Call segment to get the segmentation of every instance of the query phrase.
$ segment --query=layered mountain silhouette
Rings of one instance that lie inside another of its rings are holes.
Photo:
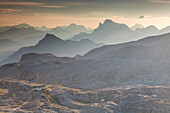
[[[59,26],[58,27],[51,29],[53,30],[47,31],[50,33],[62,38],[63,39],[68,39],[74,36],[75,35],[76,35],[83,32],[87,33],[91,33],[91,30],[90,30],[86,28],[82,25],[71,24],[68,26],[63,27]]]
[[[70,87],[79,88],[95,88],[95,89],[108,87],[130,85],[138,84],[151,85],[162,85],[169,86],[170,84],[169,70],[170,66],[169,62],[170,60],[170,38],[170,34],[163,34],[165,35],[154,36],[148,37],[137,41],[121,44],[113,45],[109,45],[94,49],[82,56],[83,57],[79,56],[78,59],[71,59],[67,62],[58,59],[52,55],[45,54],[41,55],[36,55],[35,53],[27,54],[23,56],[20,62],[5,65],[0,68],[0,77],[3,78],[10,77],[8,78],[22,79],[32,81],[37,83],[52,84],[59,84]],[[9,58],[9,60],[13,58],[19,58],[20,53],[22,53],[22,50],[29,52],[30,49],[37,51],[39,50],[37,48],[48,50],[45,41],[46,40],[51,43],[50,48],[53,48],[53,50],[58,52],[54,45],[62,45],[63,40],[57,38],[53,35],[48,35],[34,47],[23,48]],[[41,60],[45,62],[40,62],[39,59],[49,59],[47,60]],[[73,50],[66,48],[67,52]],[[70,43],[70,41],[64,41],[65,43],[68,42]],[[57,44],[53,41],[57,40]],[[61,52],[65,55],[65,53]],[[33,57],[37,56],[37,58]]]
[[[47,33],[51,33],[56,35],[57,36],[62,38],[63,39],[67,39],[73,37],[73,36],[82,32],[90,33],[92,31],[88,29],[87,29],[82,25],[71,24],[68,26],[59,26],[55,28],[51,29],[46,27],[45,26],[40,28],[38,27],[34,27],[28,24],[23,23],[23,24],[16,25],[12,26],[8,26],[2,27],[0,29],[0,39],[11,39],[9,40],[17,41],[26,45],[32,45],[36,44],[39,40],[41,40],[43,36]]]
[[[20,48],[24,46],[31,46],[36,44],[41,40],[42,40],[45,34],[51,32],[51,33],[55,33],[58,36],[60,36],[64,38],[69,38],[81,32],[90,32],[92,31],[85,28],[85,27],[81,25],[71,24],[68,26],[59,26],[53,29],[45,27],[45,26],[40,28],[38,27],[34,27],[28,24],[23,23],[23,24],[16,25],[12,26],[1,26],[0,29],[0,49],[1,47],[0,54],[0,60],[1,60],[10,56],[6,56],[9,55],[11,55],[14,51],[16,51]],[[10,50],[12,53],[10,54]],[[9,54],[7,54],[8,52]]]
[[[0,28],[0,32],[3,32],[8,30],[14,27],[17,28],[29,28],[33,26],[30,25],[25,23],[21,23],[21,24],[10,26],[1,26]]]
[[[99,44],[95,43],[94,42],[87,39],[83,39],[79,41],[74,41],[66,40],[66,41],[59,38],[54,35],[50,34],[46,34],[45,38],[44,38],[38,42],[39,43],[34,46],[26,47],[24,47],[20,49],[15,53],[11,56],[2,62],[4,63],[2,64],[12,62],[16,62],[20,60],[21,56],[26,53],[32,52],[45,53],[52,53],[57,56],[72,56],[72,57],[78,54],[81,55],[82,55],[94,48],[98,47],[103,46],[103,44]]]
[[[128,27],[127,25],[123,24],[116,23],[110,20],[104,20],[106,21],[102,24],[100,23],[98,27],[90,34],[84,33],[85,34],[80,33],[79,35],[75,35],[75,36],[71,38],[71,40],[75,40],[88,39],[92,40],[96,42],[100,42],[108,44],[116,44],[126,42],[133,41],[137,41],[135,40],[141,39],[148,36],[153,36],[162,34],[170,32],[169,27],[167,27],[161,30],[157,29],[156,27],[152,25],[145,28],[143,26],[139,25],[138,24],[133,27],[135,27],[135,31]]]
[[[133,34],[133,32],[127,25],[123,24],[119,24],[114,22],[110,20],[104,20],[106,21],[102,24],[101,22],[98,27],[99,28],[97,28],[90,34],[83,34],[85,35],[80,34],[80,36],[76,35],[76,36],[72,38],[72,40],[89,39],[94,41],[97,42],[101,42],[109,44],[117,43],[121,43],[129,40],[129,39]]]

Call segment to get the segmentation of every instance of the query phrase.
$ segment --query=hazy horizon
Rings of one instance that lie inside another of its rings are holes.
[[[137,22],[145,26],[145,27],[149,25],[153,25],[160,29],[169,25],[170,21],[170,17],[169,11],[170,7],[170,1],[166,0],[110,0],[104,0],[106,1],[98,0],[99,1],[93,0],[92,1],[86,0],[78,1],[80,0],[59,0],[55,1],[51,0],[46,1],[44,0],[0,0],[0,26],[14,25],[21,23],[27,23],[31,25],[38,26],[44,26],[51,27],[67,25],[71,23],[75,23],[81,25],[83,25],[87,27],[96,28],[100,22],[102,22],[107,19],[110,19],[118,23],[123,23],[129,26],[134,26]]]
[[[72,23],[65,24],[61,25],[57,25],[57,24],[53,26],[48,26],[44,25],[40,26],[42,25],[38,26],[31,24],[23,22],[9,25],[3,25],[1,26],[0,24],[0,27],[14,26],[23,24],[27,24],[33,27],[37,27],[42,28],[40,27],[45,27],[50,29],[58,27],[67,27],[72,24],[74,24],[86,27],[88,29],[96,29],[99,25],[100,23],[104,23],[105,20],[108,20],[106,17],[106,19],[100,22],[94,27],[89,27],[82,24]],[[170,26],[170,24],[166,26],[164,26],[160,28],[155,25],[151,24],[146,25],[146,26],[140,23],[136,23],[132,25],[128,25],[125,23],[117,22],[113,20],[112,21],[117,23],[120,24],[125,24],[126,25],[130,28],[138,24],[144,26],[142,27],[146,28],[150,26],[154,26],[160,30],[166,27]],[[109,21],[110,20],[112,19],[109,19]]]

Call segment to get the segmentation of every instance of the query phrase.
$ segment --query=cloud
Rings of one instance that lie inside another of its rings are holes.
[[[18,12],[22,11],[20,9],[16,9],[6,8],[1,8],[0,10],[0,14],[7,13]]]
[[[167,4],[165,3],[170,3],[170,0],[148,0],[151,2],[158,3],[162,3]]]
[[[24,6],[37,7],[51,8],[63,8],[66,6],[54,5],[50,5],[47,3],[33,2],[0,2],[0,5],[3,6]]]
[[[152,16],[150,15],[141,15],[137,17],[141,19],[146,18],[150,18]]]

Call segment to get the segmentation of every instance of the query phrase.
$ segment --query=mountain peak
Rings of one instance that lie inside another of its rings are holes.
[[[77,26],[77,24],[73,23],[68,26]]]
[[[45,35],[45,38],[50,37],[57,37],[55,35],[48,33]]]
[[[62,41],[63,41],[63,40],[59,38],[52,34],[47,33],[44,39],[42,40],[48,40],[51,39],[49,40],[54,39],[57,40],[55,39]]]
[[[143,29],[144,27],[144,26],[138,23],[136,24],[130,28],[135,31],[137,29]]]
[[[158,30],[158,28],[157,28],[153,25],[148,26],[146,29],[151,29]]]
[[[107,19],[106,19],[103,24],[105,24],[116,23],[112,21],[113,20]]]
[[[81,28],[85,29],[86,28],[82,25],[78,25],[74,23],[70,24],[67,28],[69,29],[76,28]]]

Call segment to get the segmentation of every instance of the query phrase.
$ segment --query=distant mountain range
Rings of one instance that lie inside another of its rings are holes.
[[[34,46],[26,47],[24,47],[20,49],[8,58],[5,60],[4,60],[2,64],[11,62],[15,62],[19,61],[22,55],[26,53],[34,52],[43,53],[51,53],[57,56],[73,56],[71,57],[78,55],[82,55],[94,48],[103,46],[105,44],[98,44],[94,42],[89,40],[90,39],[83,39],[79,41],[73,41],[67,40],[65,41],[59,38],[54,35],[50,34],[48,34]]]
[[[33,27],[31,25],[24,23],[20,24],[11,26],[1,26],[0,28],[0,32],[3,32],[8,30],[14,27],[15,28],[26,28]]]
[[[71,24],[68,26],[60,26],[52,29],[45,27],[40,28],[36,27],[33,27],[27,24],[21,24],[13,26],[1,27],[0,26],[0,31],[4,31],[0,33],[1,52],[2,50],[1,54],[3,57],[2,53],[4,53],[10,51],[16,51],[20,48],[24,46],[31,46],[36,44],[41,40],[42,40],[44,36],[47,32],[56,34],[56,36],[61,38],[62,40],[62,37],[68,39],[66,38],[73,37],[69,40],[78,41],[82,39],[88,39],[98,43],[114,44],[132,41],[136,40],[141,39],[147,36],[152,36],[162,34],[169,33],[170,29],[170,25],[165,28],[160,30],[158,29],[154,26],[149,26],[145,28],[143,28],[143,26],[139,24],[134,25],[132,28],[129,28],[127,25],[123,24],[116,23],[110,20],[106,20],[103,24],[101,22],[100,24],[98,28],[97,28],[93,31],[88,29],[81,25]],[[5,39],[6,40],[7,39],[9,43],[3,41],[1,41]],[[134,30],[136,31],[132,30],[131,29],[136,29]]]
[[[36,53],[25,54],[19,62],[5,65],[0,68],[0,77],[3,78],[9,77],[8,78],[22,79],[32,81],[37,83],[52,84],[59,84],[70,87],[79,88],[96,88],[94,89],[102,88],[118,86],[122,86],[138,84],[151,85],[161,85],[170,86],[170,78],[169,74],[170,64],[169,65],[170,57],[170,33],[168,34],[148,37],[137,41],[127,43],[112,45],[108,45],[94,49],[85,54],[85,55],[73,58],[65,58],[63,62],[61,57],[60,60],[56,57],[52,55],[46,54],[34,54]],[[40,50],[53,52],[60,53],[64,55],[68,55],[69,51],[73,51],[69,53],[78,52],[73,48],[75,47],[81,50],[83,45],[87,47],[87,42],[83,44],[79,42],[65,41],[48,34],[43,40],[39,42],[36,46],[32,47],[23,48],[7,59],[17,58],[19,60],[21,53],[25,53],[22,51],[32,52],[29,50],[34,50],[35,53]],[[72,43],[71,46],[67,46],[66,47],[66,43]],[[50,42],[50,45],[45,42]],[[76,45],[78,42],[78,46]],[[62,49],[62,51],[58,51]]]
[[[40,27],[34,27],[28,24],[22,23],[22,24],[11,26],[1,26],[0,29],[0,33],[3,32],[1,33],[6,32],[15,32],[15,35],[18,35],[18,38],[23,37],[18,33],[22,32],[24,32],[20,30],[28,30],[28,32],[31,30],[33,36],[35,33],[35,36],[37,32],[42,32],[55,34],[57,36],[62,38],[63,39],[67,39],[73,37],[73,36],[82,32],[90,33],[94,30],[90,29],[88,29],[83,26],[84,25],[71,24],[68,26],[58,26],[55,28],[48,28],[44,26]],[[0,36],[1,38],[6,39],[4,38],[8,37],[9,34],[3,37]],[[24,34],[26,32],[22,33]],[[14,39],[16,39],[15,36]],[[33,30],[34,28],[34,32]],[[37,37],[36,35],[35,37]]]
[[[40,41],[38,40],[42,40],[42,39],[47,32],[56,34],[56,36],[60,36],[61,38],[66,39],[71,37],[81,32],[88,32],[88,33],[92,31],[92,30],[87,29],[83,26],[81,25],[71,24],[68,26],[59,26],[55,28],[49,28],[45,27],[45,26],[40,28],[38,27],[34,27],[28,24],[23,23],[23,24],[16,25],[12,26],[1,26],[0,29],[0,48],[1,48],[0,52],[1,56],[8,55],[6,54],[3,55],[3,53],[7,53],[10,51],[16,51],[20,48],[24,46],[31,46],[36,44]],[[1,57],[0,60],[2,60]],[[1,52],[2,51],[4,52]]]
[[[80,33],[79,35],[75,35],[75,36],[71,38],[71,40],[75,40],[88,39],[92,40],[96,42],[100,43],[100,42],[108,44],[116,44],[126,42],[133,41],[144,38],[144,37],[158,35],[168,33],[170,32],[170,28],[169,26],[161,30],[158,29],[154,26],[149,26],[145,28],[141,25],[138,24],[134,26],[131,28],[130,29],[127,25],[123,24],[116,23],[110,20],[105,20],[104,24],[100,23],[98,28],[96,28],[91,34],[83,33],[85,34]],[[131,29],[135,29],[135,31],[133,30]]]
[[[101,23],[100,23],[98,28],[97,28],[90,34],[83,34],[77,35],[70,39],[75,40],[88,39],[92,40],[96,42],[100,42],[109,44],[110,43],[119,43],[127,41],[133,34],[133,32],[127,25],[123,24],[119,24],[114,22],[110,20],[106,20],[103,24]]]
[[[93,31],[86,28],[82,25],[70,24],[70,25],[65,27],[61,27],[59,26],[48,31],[50,33],[62,38],[63,39],[68,39],[74,36],[75,35],[76,35],[83,32],[86,33],[90,33]]]

